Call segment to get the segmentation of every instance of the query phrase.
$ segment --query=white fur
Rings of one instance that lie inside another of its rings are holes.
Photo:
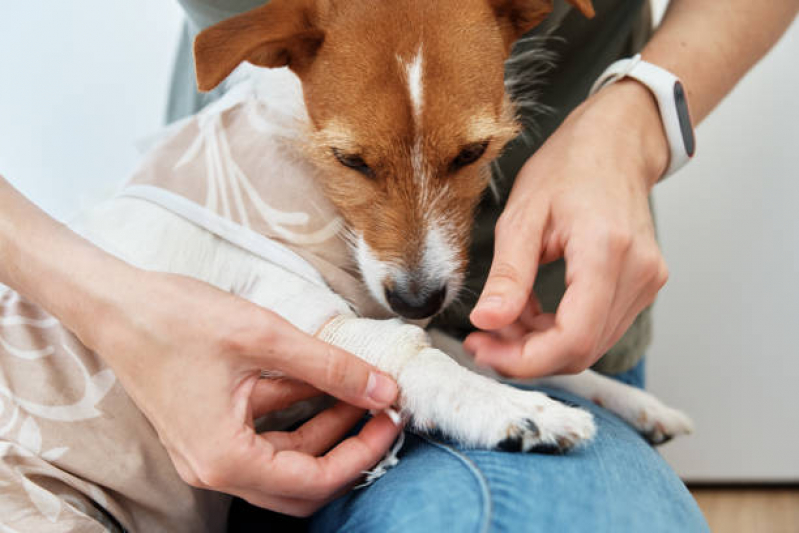
[[[177,273],[197,278],[277,312],[309,334],[321,333],[321,337],[349,350],[394,376],[401,387],[401,405],[417,427],[436,427],[468,446],[492,447],[509,438],[518,440],[520,449],[528,450],[541,443],[568,447],[590,438],[595,430],[589,413],[556,402],[539,393],[522,391],[487,378],[460,366],[438,349],[431,348],[423,329],[394,320],[380,321],[355,318],[346,302],[332,291],[219,238],[155,204],[135,198],[118,198],[96,207],[75,223],[74,228],[108,251],[144,269]],[[688,421],[647,394],[589,373],[580,378],[557,378],[556,384],[591,399],[597,399],[635,425],[644,412],[649,423],[636,425],[643,431],[658,430],[666,436],[689,431]],[[289,71],[261,71],[247,88],[274,109],[289,109],[289,114],[275,114],[275,123],[262,125],[263,135],[294,136],[305,126],[298,82],[284,79]],[[453,290],[460,281],[455,273],[455,257],[450,228],[440,220],[430,225],[425,243],[424,268],[435,277],[448,278]],[[387,307],[382,284],[387,275],[400,275],[400,268],[380,261],[360,236],[354,247],[365,283],[374,297]],[[408,73],[421,72],[421,52]],[[273,157],[297,157],[277,151]],[[453,352],[460,346],[449,341]]]
[[[392,375],[397,381],[401,389],[400,407],[411,419],[413,425],[420,430],[437,429],[467,446],[493,448],[507,439],[518,438],[520,449],[527,451],[540,444],[568,448],[591,438],[595,430],[591,415],[583,410],[566,406],[538,392],[523,391],[500,383],[462,367],[440,350],[430,347],[428,338],[421,328],[395,320],[380,321],[351,317],[341,317],[327,324],[319,337],[355,354]]]
[[[424,100],[423,60],[423,45],[420,44],[418,49],[415,55],[411,61],[405,65],[406,71],[406,77],[413,114],[416,121],[417,131],[421,131],[421,122]]]
[[[456,296],[460,291],[463,279],[462,274],[458,271],[459,263],[457,252],[457,246],[451,226],[439,218],[429,225],[426,236],[422,259],[422,269],[431,281],[430,285],[433,290],[443,285],[447,286],[447,295],[442,307],[446,307]]]
[[[589,370],[573,376],[553,376],[535,381],[537,384],[554,386],[582,396],[615,413],[654,443],[661,443],[675,436],[693,432],[693,424],[685,414],[664,404],[654,396],[642,390],[632,387]]]
[[[420,187],[419,196],[423,204],[428,199],[428,184],[429,176],[423,152],[422,139],[421,135],[417,135],[415,142],[411,150],[411,166],[413,171],[415,183]]]
[[[384,283],[391,275],[396,276],[401,273],[401,269],[395,265],[391,265],[378,259],[374,252],[364,239],[362,235],[358,235],[355,244],[355,253],[361,276],[373,298],[388,310],[391,309],[386,299],[384,291]]]

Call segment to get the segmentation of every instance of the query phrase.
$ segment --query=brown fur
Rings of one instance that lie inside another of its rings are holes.
[[[290,66],[301,79],[312,130],[308,147],[310,155],[325,172],[324,189],[355,232],[361,234],[380,260],[414,269],[420,261],[428,221],[444,219],[454,231],[462,269],[466,266],[469,235],[474,210],[489,181],[487,165],[518,130],[503,84],[503,65],[512,42],[541,21],[552,10],[552,0],[340,0],[274,0],[268,4],[203,31],[195,40],[195,53],[199,88],[206,90],[214,87],[244,59],[261,66]],[[415,117],[404,66],[411,62],[421,46],[423,50],[424,101],[420,117]],[[487,152],[477,163],[452,172],[451,163],[465,145],[489,140]],[[371,178],[339,164],[331,149],[361,157],[375,174]],[[427,177],[422,188],[411,154],[420,145]],[[588,16],[594,15],[590,0],[573,0],[573,4]]]

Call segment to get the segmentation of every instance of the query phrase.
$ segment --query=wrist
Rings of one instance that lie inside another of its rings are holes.
[[[41,306],[77,335],[85,345],[97,351],[99,347],[125,319],[124,293],[140,286],[142,272],[98,248],[40,210],[12,187],[6,180],[0,177],[0,282],[11,287],[29,300]]]
[[[664,130],[657,101],[649,88],[634,79],[628,78],[619,81],[601,90],[594,96],[601,105],[605,105],[618,121],[618,125],[629,133],[631,138],[632,156],[638,159],[642,168],[645,189],[649,192],[665,173],[668,168],[670,157],[669,143]]]

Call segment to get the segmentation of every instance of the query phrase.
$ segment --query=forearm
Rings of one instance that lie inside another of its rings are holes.
[[[85,317],[92,316],[91,324],[98,324],[98,317],[106,316],[111,306],[111,296],[123,281],[133,277],[132,267],[97,248],[77,235],[68,228],[54,220],[26,199],[0,176],[0,282],[9,286],[48,310],[84,340],[93,334]]]
[[[771,0],[767,2],[753,2],[749,0],[672,0],[662,24],[642,53],[644,59],[668,70],[680,77],[688,93],[688,100],[693,121],[697,124],[703,120],[755,63],[773,46],[790,24],[799,9],[799,0]]]

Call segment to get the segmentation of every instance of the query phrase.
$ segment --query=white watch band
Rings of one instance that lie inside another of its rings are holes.
[[[637,80],[650,89],[657,102],[664,130],[670,149],[670,163],[665,175],[671,174],[686,164],[695,153],[695,137],[688,110],[684,89],[679,79],[668,71],[643,60],[639,54],[631,58],[617,61],[610,65],[594,83],[589,93],[590,96],[607,86],[626,77],[630,77]]]

